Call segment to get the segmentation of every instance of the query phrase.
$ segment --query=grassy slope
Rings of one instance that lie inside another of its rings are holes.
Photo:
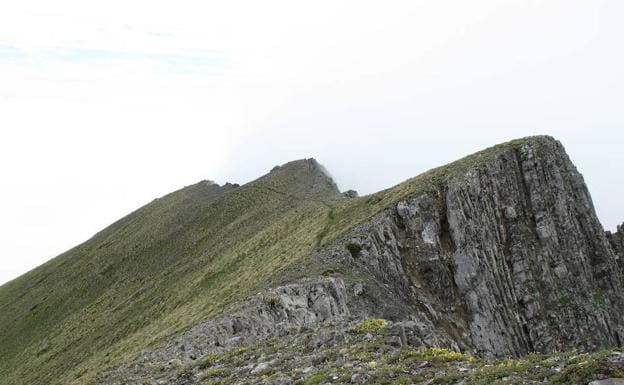
[[[433,170],[390,189],[359,199],[338,199],[332,186],[323,184],[320,189],[311,185],[319,176],[310,170],[310,162],[299,162],[285,166],[258,180],[238,188],[230,186],[219,187],[203,183],[188,187],[157,200],[131,214],[95,236],[90,240],[0,288],[0,376],[3,384],[86,384],[101,370],[118,364],[131,357],[139,348],[163,339],[189,327],[200,320],[224,311],[230,305],[259,289],[270,275],[306,256],[315,248],[323,245],[400,199],[423,191],[454,175],[460,174],[493,156],[522,144],[525,140],[518,140],[485,150],[444,167]]]

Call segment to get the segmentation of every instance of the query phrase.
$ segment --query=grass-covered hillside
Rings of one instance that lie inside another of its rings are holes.
[[[390,189],[362,198],[344,198],[314,160],[295,161],[274,169],[264,177],[242,186],[228,184],[220,186],[203,181],[156,200],[110,226],[86,242],[0,288],[0,378],[2,384],[87,384],[100,372],[126,361],[143,347],[153,344],[184,330],[201,320],[223,312],[231,305],[260,289],[268,279],[363,221],[402,198],[416,194],[449,177],[461,173],[502,152],[522,144],[523,139],[488,149],[447,166],[433,170]]]

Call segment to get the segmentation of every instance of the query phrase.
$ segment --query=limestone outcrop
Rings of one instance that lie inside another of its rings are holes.
[[[479,353],[496,356],[521,355],[534,351],[549,351],[574,347],[591,350],[606,346],[621,346],[624,336],[624,283],[621,265],[622,233],[605,235],[596,215],[585,183],[559,143],[549,138],[538,138],[527,142],[517,150],[511,150],[433,188],[421,195],[399,202],[343,240],[345,252],[334,251],[328,262],[340,255],[345,269],[358,271],[352,276],[375,277],[364,286],[371,303],[358,306],[364,314],[378,308],[384,316],[397,319],[415,313],[424,316],[449,335],[454,335],[459,345],[473,348]],[[381,294],[389,286],[391,295]],[[347,248],[359,250],[354,256]],[[379,301],[385,306],[374,306]]]

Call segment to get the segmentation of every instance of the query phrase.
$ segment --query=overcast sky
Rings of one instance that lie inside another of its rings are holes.
[[[95,232],[156,197],[203,179],[244,183],[268,171],[273,166],[296,158],[315,157],[329,169],[342,189],[354,188],[363,194],[386,188],[428,169],[504,140],[535,134],[552,134],[561,140],[589,184],[599,216],[608,230],[624,220],[624,206],[620,203],[624,184],[624,52],[624,1],[576,0],[242,1],[19,1],[3,3],[0,18],[0,283],[8,281],[90,237]]]

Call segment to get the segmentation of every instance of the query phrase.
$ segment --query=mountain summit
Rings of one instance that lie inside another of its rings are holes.
[[[339,190],[332,178],[324,167],[313,158],[293,161],[273,168],[270,173],[257,180],[260,181],[273,181],[272,183],[278,181],[284,189],[289,191],[302,197],[306,196],[310,198],[329,198],[339,195]]]
[[[617,374],[624,357],[586,354],[582,366],[575,358],[535,356],[508,362],[504,373],[488,360],[575,349],[591,352],[624,344],[624,277],[621,232],[605,233],[595,213],[588,189],[560,143],[551,137],[525,138],[495,146],[372,195],[341,194],[326,170],[314,159],[299,160],[275,167],[271,172],[245,185],[198,183],[157,199],[98,233],[92,239],[0,288],[0,376],[3,384],[181,384],[237,383],[278,384],[361,383],[490,383],[505,377],[520,383],[569,383]],[[528,366],[542,368],[530,376]]]

